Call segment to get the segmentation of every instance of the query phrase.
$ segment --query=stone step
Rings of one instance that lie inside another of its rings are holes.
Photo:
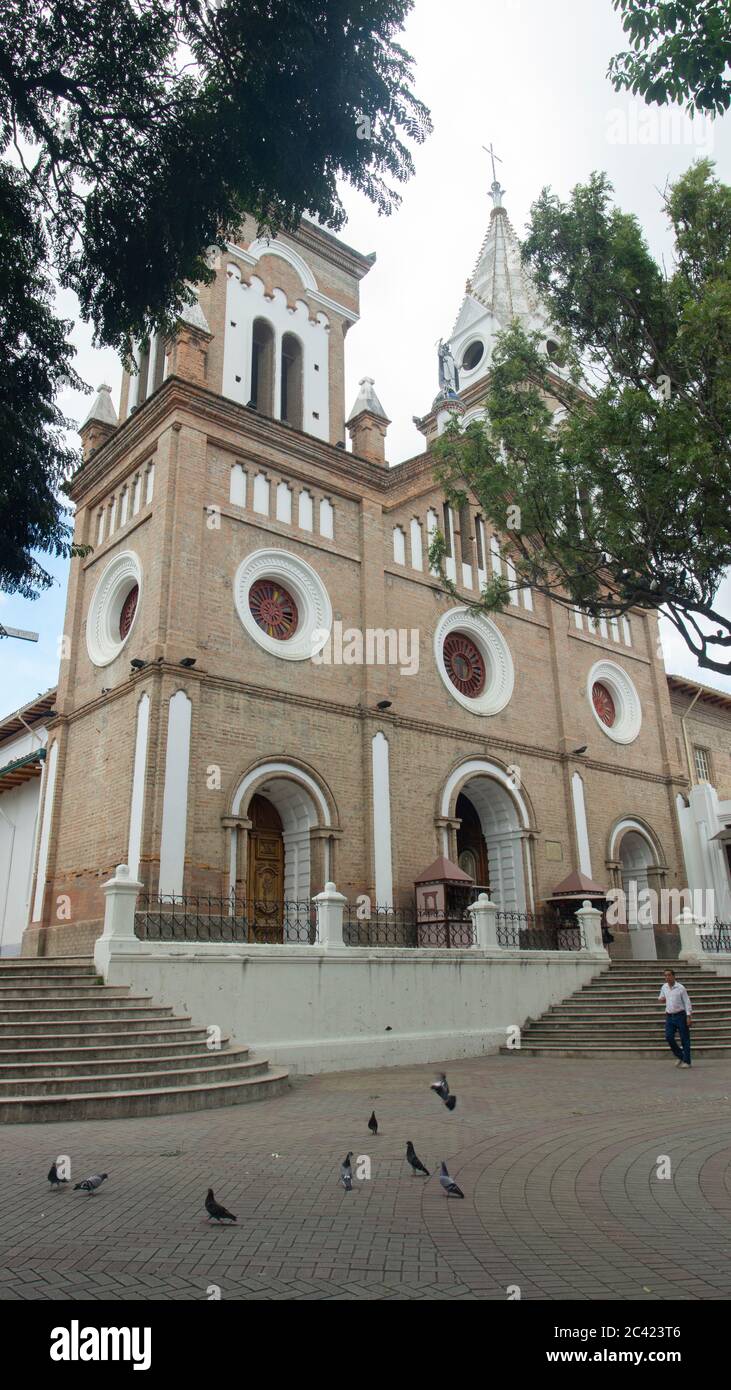
[[[52,958],[47,960],[18,957],[18,958],[0,960],[0,979],[6,976],[24,975],[35,978],[42,978],[50,975],[87,974],[96,974],[96,968],[91,957]]]
[[[93,1001],[67,1006],[62,1003],[55,1005],[28,1005],[27,1001],[20,1001],[0,1007],[0,1027],[16,1025],[21,1028],[26,1024],[47,1022],[52,1025],[69,1022],[96,1022],[113,1024],[128,1021],[132,1022],[151,1013],[159,1017],[170,1017],[173,1009],[160,1007],[151,999],[128,1000],[111,1000],[100,1003]]]
[[[665,1014],[658,1010],[627,1009],[620,1006],[598,1010],[589,1008],[581,1009],[560,1005],[552,1007],[543,1017],[560,1021],[581,1020],[594,1020],[608,1022],[615,1020],[623,1022],[664,1022]],[[726,1021],[731,1022],[731,1010],[727,1008],[695,1006],[694,1016],[699,1022],[705,1020]]]
[[[545,1056],[573,1058],[593,1058],[600,1059],[641,1057],[656,1058],[672,1064],[674,1059],[667,1046],[637,1045],[579,1044],[569,1047],[541,1043],[534,1046],[528,1044],[518,1049],[500,1048],[501,1053],[536,1057]],[[722,1058],[731,1061],[731,1044],[726,1045],[710,1045],[692,1050],[693,1062],[699,1055],[704,1058]]]
[[[158,1017],[152,1015],[148,1018],[139,1018],[126,1028],[124,1021],[108,1024],[104,1021],[92,1023],[60,1023],[52,1026],[42,1023],[31,1023],[19,1028],[14,1025],[0,1025],[0,1051],[13,1045],[62,1046],[79,1046],[92,1038],[121,1039],[152,1033],[160,1037],[185,1034],[191,1022],[184,1017]]]
[[[224,1056],[228,1059],[245,1060],[250,1056],[249,1048],[241,1045],[229,1046],[227,1039],[215,1053],[203,1045],[190,1044],[187,1049],[176,1052],[152,1050],[144,1057],[134,1057],[126,1048],[100,1050],[122,1054],[109,1057],[77,1057],[74,1049],[62,1050],[56,1060],[0,1062],[0,1080],[10,1080],[67,1077],[72,1078],[77,1075],[81,1077],[97,1074],[112,1075],[120,1073],[144,1073],[152,1068],[157,1072],[174,1070],[189,1063],[205,1067],[211,1057]]]
[[[107,1119],[140,1117],[177,1113],[186,1113],[265,1099],[282,1094],[289,1086],[287,1070],[270,1067],[267,1072],[257,1076],[202,1085],[125,1090],[108,1093],[34,1097],[25,1096],[8,1098],[0,1102],[0,1123],[68,1122],[83,1119]]]
[[[0,1064],[13,1062],[54,1063],[61,1060],[95,1061],[122,1058],[154,1059],[163,1054],[173,1056],[200,1049],[206,1053],[207,1031],[202,1028],[191,1028],[172,1032],[123,1034],[119,1043],[112,1043],[106,1033],[95,1035],[98,1040],[78,1043],[64,1039],[60,1044],[45,1045],[43,1039],[17,1039],[14,1047],[5,1050],[0,1044]],[[222,1047],[227,1046],[228,1040],[223,1038]]]
[[[234,1052],[209,1054],[207,1062],[203,1058],[194,1059],[185,1066],[180,1060],[174,1069],[147,1069],[142,1072],[126,1072],[108,1073],[104,1070],[97,1074],[37,1078],[33,1080],[26,1077],[6,1081],[0,1074],[0,1102],[9,1097],[57,1096],[106,1093],[119,1091],[178,1088],[249,1078],[267,1073],[269,1065],[267,1059],[238,1058]],[[220,1059],[213,1062],[212,1057]]]
[[[129,995],[130,985],[107,986],[98,982],[91,976],[83,977],[70,977],[68,981],[61,981],[56,978],[33,983],[22,979],[10,982],[0,980],[0,1010],[4,1007],[5,1001],[32,999],[44,1003],[49,1000],[60,998],[72,1000],[91,998],[122,998]]]

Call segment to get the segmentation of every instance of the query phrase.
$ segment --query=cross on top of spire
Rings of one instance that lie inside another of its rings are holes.
[[[503,162],[501,158],[495,152],[491,141],[490,147],[485,146],[481,147],[489,154],[491,160],[493,180],[490,191],[494,209],[502,208],[502,197],[505,191],[501,186],[496,174],[495,161],[499,162]]]

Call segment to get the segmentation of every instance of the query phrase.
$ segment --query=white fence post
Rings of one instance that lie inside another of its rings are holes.
[[[487,893],[481,892],[474,903],[470,904],[467,909],[472,918],[475,940],[475,946],[484,949],[500,949],[500,945],[497,935],[497,907],[488,897]]]
[[[576,913],[576,918],[583,930],[585,945],[582,949],[586,949],[590,954],[604,958],[608,958],[608,953],[602,939],[602,913],[593,907],[588,899],[584,899],[581,907]]]
[[[95,942],[94,959],[98,973],[107,979],[112,949],[123,944],[126,951],[143,944],[136,938],[134,929],[137,894],[143,887],[142,883],[130,878],[130,870],[126,864],[121,864],[116,867],[115,875],[102,886],[105,897],[105,913],[103,933]]]
[[[699,938],[702,929],[710,930],[705,922],[688,908],[683,908],[675,920],[680,932],[680,946],[679,959],[688,962],[696,962],[702,957],[702,949]]]
[[[344,946],[343,929],[344,909],[347,898],[336,890],[336,886],[331,880],[325,883],[324,891],[314,897],[317,915],[318,944],[324,948]]]

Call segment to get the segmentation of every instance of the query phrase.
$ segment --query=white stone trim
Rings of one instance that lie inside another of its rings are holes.
[[[634,742],[640,732],[642,721],[642,711],[639,697],[633,682],[625,670],[616,663],[608,660],[600,660],[591,667],[587,678],[586,695],[594,719],[604,734],[616,743],[627,744]],[[595,710],[592,695],[593,687],[596,682],[606,685],[610,692],[615,705],[616,721],[612,727],[605,725]]]
[[[239,617],[246,631],[266,652],[285,660],[308,660],[326,644],[332,623],[332,608],[328,594],[318,574],[305,560],[282,549],[273,548],[257,550],[243,560],[239,566],[234,581],[234,599]],[[298,607],[298,627],[293,636],[285,641],[270,637],[256,623],[249,609],[248,597],[251,586],[257,579],[269,578],[278,581],[291,591]]]
[[[485,616],[471,614],[467,608],[460,606],[445,613],[437,624],[434,637],[434,652],[438,671],[445,686],[453,698],[472,713],[482,716],[494,715],[506,707],[512,695],[514,686],[514,667],[508,644],[493,621]],[[463,695],[451,682],[443,659],[443,645],[448,633],[463,632],[473,640],[481,652],[486,668],[485,688],[480,696],[473,698]]]
[[[590,879],[593,878],[584,792],[584,782],[579,772],[573,772],[571,785],[572,797],[580,871]]]
[[[41,919],[46,881],[47,864],[54,802],[58,747],[58,741],[54,740],[48,752],[44,772],[44,790],[42,822],[33,911],[33,923]]]
[[[274,760],[256,766],[247,773],[238,785],[234,794],[231,805],[231,815],[238,816],[243,799],[251,787],[265,782],[272,777],[285,777],[300,783],[309,791],[319,808],[323,826],[329,827],[332,823],[328,802],[316,781],[308,772],[296,765],[285,761]]]
[[[138,556],[132,550],[121,552],[110,561],[102,573],[92,596],[86,623],[86,643],[89,656],[94,665],[101,667],[108,665],[119,655],[134,629],[140,610],[142,599],[142,567]],[[123,604],[128,594],[136,583],[139,590],[137,606],[128,632],[123,639],[119,636],[119,620]]]
[[[144,806],[145,780],[149,724],[150,696],[145,692],[138,701],[130,816],[127,863],[133,880],[138,878]]]
[[[644,824],[632,818],[624,818],[618,822],[612,831],[609,850],[609,859],[613,861],[618,860],[619,843],[626,833],[632,831],[640,835],[647,843],[652,853],[654,865],[659,864],[658,850],[648,829]]]
[[[185,854],[192,704],[185,691],[179,690],[169,700],[160,854],[159,891],[161,895],[181,895],[183,891]]]
[[[439,814],[441,818],[449,817],[452,798],[455,791],[474,777],[484,776],[498,782],[511,796],[519,812],[523,827],[526,830],[530,828],[530,820],[526,804],[520,792],[503,768],[484,759],[469,759],[454,769],[444,785]]]
[[[377,906],[391,907],[393,902],[393,884],[390,797],[389,744],[384,734],[380,730],[372,737],[373,821],[374,853],[374,875]]]

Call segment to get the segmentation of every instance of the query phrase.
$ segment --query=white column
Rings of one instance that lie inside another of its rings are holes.
[[[183,891],[187,814],[188,780],[192,704],[185,691],[179,691],[170,699],[169,706],[160,854],[159,890],[160,895],[182,895]]]
[[[695,916],[689,909],[685,908],[677,915],[676,924],[680,932],[680,946],[679,959],[688,962],[698,963],[702,957],[702,947],[700,941],[700,931],[705,925],[702,919]]]
[[[372,777],[374,861],[376,900],[378,906],[391,906],[393,898],[390,797],[389,746],[384,734],[380,731],[372,738]]]
[[[149,397],[155,388],[155,375],[156,371],[160,340],[157,331],[151,335],[149,346],[149,354],[147,378],[147,396]]]
[[[144,805],[146,763],[148,736],[150,700],[149,695],[143,693],[137,707],[137,722],[132,787],[128,849],[128,866],[133,879],[138,878]]]

